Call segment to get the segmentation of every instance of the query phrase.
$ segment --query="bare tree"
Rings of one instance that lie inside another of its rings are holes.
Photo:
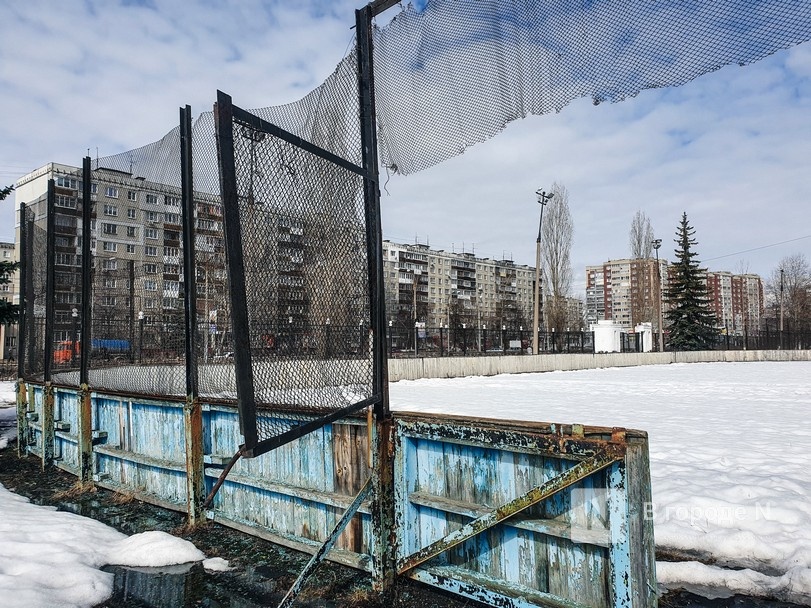
[[[804,254],[796,253],[781,259],[779,266],[773,270],[768,285],[775,307],[776,316],[779,316],[781,289],[782,284],[783,307],[786,331],[808,331],[811,327],[811,266]]]
[[[654,233],[648,216],[642,210],[637,210],[632,221],[629,233],[629,243],[632,259],[650,258],[652,251],[652,243],[654,239]]]
[[[542,267],[544,278],[544,290],[547,295],[545,314],[547,329],[555,328],[559,331],[565,331],[568,313],[566,299],[571,292],[572,272],[570,256],[573,233],[573,222],[569,209],[567,188],[555,182],[551,191],[553,196],[548,204],[542,229]]]

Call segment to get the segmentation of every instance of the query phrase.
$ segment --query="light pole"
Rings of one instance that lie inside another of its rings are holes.
[[[71,366],[75,365],[75,361],[77,346],[77,332],[78,312],[77,308],[72,308],[71,314],[72,320],[71,352]]]
[[[143,311],[139,311],[138,315],[139,327],[139,346],[138,351],[139,363],[141,363],[143,359],[142,355],[143,345],[143,339],[144,325],[145,319]]]
[[[538,333],[540,329],[540,295],[541,242],[542,228],[543,210],[548,201],[554,196],[553,192],[548,194],[544,191],[540,189],[536,191],[537,201],[540,205],[540,213],[539,228],[536,243],[536,263],[535,282],[534,303],[533,326],[533,354],[538,354]]]
[[[663,331],[662,295],[662,291],[661,268],[660,268],[658,252],[662,243],[662,239],[654,239],[651,244],[656,252],[657,285],[657,312],[659,329],[658,342],[658,348],[659,352],[664,352]]]
[[[780,325],[779,329],[780,333],[779,344],[781,350],[783,347],[784,315],[784,269],[780,267]]]

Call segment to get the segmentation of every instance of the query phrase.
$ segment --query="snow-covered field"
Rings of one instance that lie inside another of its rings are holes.
[[[633,428],[649,432],[656,542],[658,548],[693,552],[716,562],[712,567],[692,561],[657,563],[658,580],[666,587],[682,587],[710,596],[739,595],[773,596],[811,606],[811,362],[685,364],[456,379],[403,381],[390,385],[392,409]],[[112,576],[97,570],[102,564],[119,563],[124,536],[95,522],[30,504],[0,487],[0,598],[12,598],[13,606],[89,606],[110,589]],[[164,563],[203,559],[170,544],[169,539],[147,537],[135,543],[155,543],[137,565],[156,565],[151,559],[163,555]],[[0,383],[0,420],[14,416],[12,383]],[[53,584],[43,588],[42,580],[53,580]],[[59,581],[52,577],[58,563]]]
[[[771,596],[811,605],[811,380],[811,362],[779,362],[683,364],[455,379],[431,379],[393,383],[390,388],[392,409],[553,422],[616,426],[646,430],[649,434],[656,547],[697,553],[716,561],[715,567],[692,561],[656,564],[658,581],[668,587],[684,587],[708,596],[743,595]]]

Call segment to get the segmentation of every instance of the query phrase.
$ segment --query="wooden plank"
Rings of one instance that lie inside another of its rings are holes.
[[[522,511],[531,505],[553,496],[572,484],[585,477],[608,466],[620,456],[616,451],[606,449],[603,453],[585,461],[581,462],[536,488],[466,525],[459,531],[449,534],[400,562],[399,572],[404,572],[446,551],[450,548],[496,525],[502,521]]]

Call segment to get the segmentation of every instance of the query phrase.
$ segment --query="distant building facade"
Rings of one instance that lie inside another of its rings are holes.
[[[660,259],[657,273],[657,259],[650,258],[610,260],[602,264],[586,266],[586,294],[585,317],[587,325],[595,324],[601,320],[610,320],[628,331],[641,323],[649,322],[658,328],[657,313],[657,303],[660,293],[659,279],[661,276],[661,293],[666,295],[667,285],[667,262]]]
[[[429,327],[485,327],[491,329],[509,328],[529,330],[532,324],[535,275],[534,267],[517,264],[513,261],[478,258],[473,253],[458,253],[435,250],[424,244],[409,245],[383,241],[387,318],[393,324],[405,325],[423,321]]]
[[[0,324],[0,359],[15,359],[17,355],[18,340],[17,327],[16,323]],[[11,277],[11,282],[0,285],[0,301],[18,304],[20,299],[17,294],[18,282],[17,271]],[[16,262],[17,258],[15,244],[13,243],[0,242],[0,260],[7,262]]]
[[[585,315],[587,323],[594,324],[601,320],[610,320],[627,331],[642,323],[652,323],[654,330],[658,332],[657,305],[659,294],[656,260],[651,258],[612,260],[601,264],[586,267],[586,308]],[[718,329],[733,335],[741,335],[759,330],[765,307],[762,281],[758,275],[752,274],[737,275],[724,271],[706,271],[705,277],[709,298],[709,305],[716,317]],[[667,309],[667,292],[670,268],[666,260],[659,260],[658,274],[662,281],[661,286],[663,316]]]

